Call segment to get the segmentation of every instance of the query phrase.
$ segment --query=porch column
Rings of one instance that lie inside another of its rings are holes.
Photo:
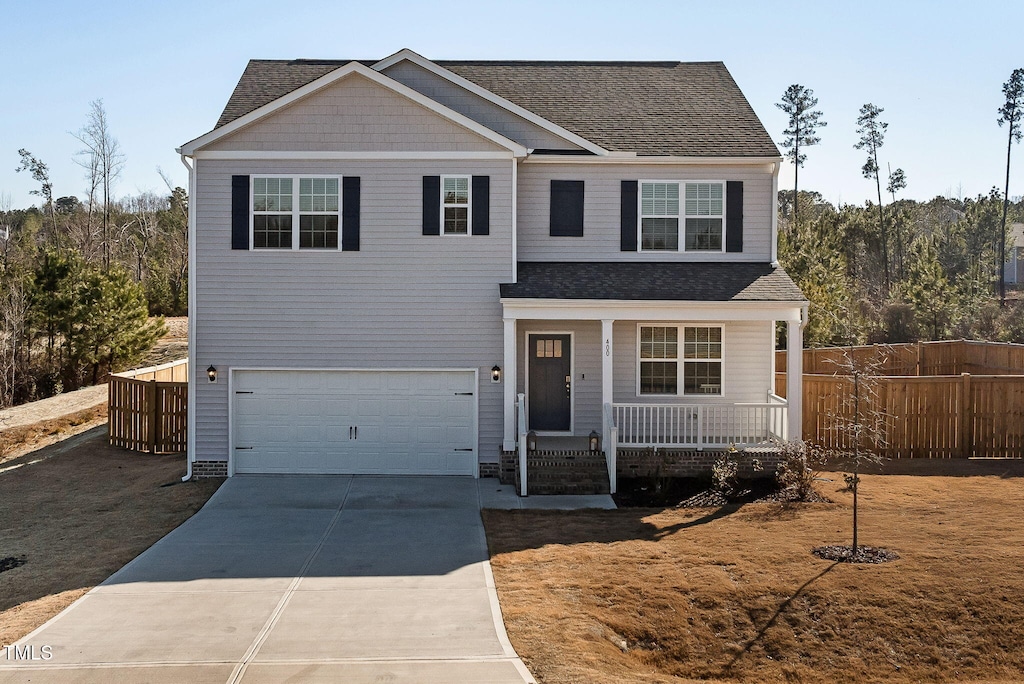
[[[787,396],[788,440],[793,441],[802,441],[802,407],[803,391],[802,387],[803,365],[803,322],[806,315],[802,310],[799,321],[787,320]]]
[[[606,450],[610,448],[609,441],[611,437],[608,425],[604,418],[604,404],[610,404],[613,400],[613,320],[602,318],[601,325],[602,330],[601,349],[602,368],[601,372],[602,390],[601,408],[602,424],[602,441]]]
[[[515,412],[517,379],[516,354],[516,318],[503,318],[503,340],[504,344],[503,373],[503,409],[504,425],[502,450],[507,451],[514,451],[516,447],[516,427]]]
[[[602,331],[602,345],[601,349],[602,367],[602,411],[604,404],[613,402],[613,320],[604,319],[601,321]]]

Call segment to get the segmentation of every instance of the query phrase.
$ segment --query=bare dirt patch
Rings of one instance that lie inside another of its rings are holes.
[[[107,416],[107,404],[102,404],[57,418],[5,429],[0,424],[0,470],[7,462],[29,453],[106,424]],[[45,453],[50,457],[61,450],[56,448]],[[74,446],[69,444],[64,447]]]
[[[0,574],[0,644],[9,644],[39,626],[195,513],[220,485],[221,479],[179,483],[185,472],[185,455],[148,455],[108,446],[105,428],[99,427],[71,439],[9,459],[0,468],[0,558],[22,558],[24,562]]]
[[[799,682],[1024,681],[1024,572],[1024,525],[1020,524],[1019,503],[1024,495],[1024,480],[1018,478],[861,475],[861,542],[897,551],[900,559],[879,565],[840,563],[814,557],[812,547],[849,543],[851,497],[837,476],[819,487],[835,504],[750,503],[700,509],[623,509],[616,511],[484,511],[499,599],[511,641],[540,682]]]

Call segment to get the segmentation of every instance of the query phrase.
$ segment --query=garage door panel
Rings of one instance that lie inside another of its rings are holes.
[[[351,473],[356,474],[475,474],[477,458],[475,448],[476,397],[465,393],[474,393],[475,373],[465,371],[236,371],[233,376],[234,393],[233,420],[235,445],[244,447],[234,453],[235,472]]]

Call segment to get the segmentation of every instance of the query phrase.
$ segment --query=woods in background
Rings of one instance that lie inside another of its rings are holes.
[[[14,209],[0,198],[0,407],[42,398],[100,382],[107,373],[125,369],[139,360],[165,331],[161,315],[187,314],[188,198],[185,190],[173,187],[166,196],[147,192],[114,200],[113,187],[125,160],[107,125],[101,101],[92,102],[86,126],[73,136],[84,145],[75,159],[85,171],[86,188],[84,201],[73,195],[59,195],[54,190],[47,165],[27,150],[21,149],[18,171],[28,173],[39,185],[40,208]]]

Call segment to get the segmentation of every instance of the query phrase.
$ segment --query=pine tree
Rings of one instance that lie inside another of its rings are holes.
[[[799,171],[806,159],[806,154],[801,149],[818,144],[821,140],[816,136],[817,128],[827,126],[827,122],[821,120],[822,112],[813,109],[819,103],[813,91],[797,83],[789,86],[776,106],[789,116],[788,127],[783,131],[784,139],[780,145],[787,151],[786,156],[794,163],[794,191],[793,198],[794,226],[798,225],[799,205],[798,185]]]

